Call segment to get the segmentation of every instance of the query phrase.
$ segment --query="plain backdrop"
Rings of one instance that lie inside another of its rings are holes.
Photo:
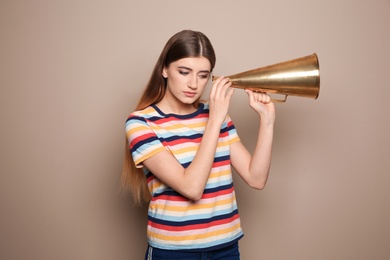
[[[216,75],[228,75],[315,53],[320,59],[321,90],[318,100],[290,96],[286,104],[278,104],[272,165],[267,187],[262,191],[252,190],[235,175],[235,184],[245,236],[240,242],[242,259],[303,260],[390,259],[390,156],[390,122],[389,118],[390,78],[390,0],[363,1],[345,0],[312,1],[308,0],[288,1],[278,0],[200,1],[51,0],[0,0],[0,7],[0,218],[0,258],[6,260],[35,259],[127,260],[142,259],[146,246],[146,207],[135,207],[130,198],[117,193],[122,166],[125,118],[133,109],[149,77],[156,60],[168,38],[180,30],[191,29],[204,32],[213,43],[217,54]],[[234,95],[229,112],[244,143],[253,152],[259,118],[248,106],[246,93],[239,89]]]

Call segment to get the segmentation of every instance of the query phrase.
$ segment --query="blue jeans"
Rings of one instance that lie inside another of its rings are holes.
[[[166,250],[155,248],[150,246],[149,245],[145,255],[145,260],[239,260],[240,256],[238,242],[233,244],[233,245],[223,248],[217,250],[201,252],[190,252],[170,250]]]

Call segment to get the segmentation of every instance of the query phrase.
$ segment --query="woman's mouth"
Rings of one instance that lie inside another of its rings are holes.
[[[184,95],[187,97],[194,97],[196,94],[196,92],[184,91]]]

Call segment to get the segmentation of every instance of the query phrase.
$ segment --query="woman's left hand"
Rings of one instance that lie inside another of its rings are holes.
[[[244,90],[248,95],[249,101],[249,105],[259,114],[261,118],[267,118],[267,119],[272,121],[273,122],[275,118],[275,110],[274,105],[271,100],[271,98],[267,93],[259,92],[255,92],[248,89]]]

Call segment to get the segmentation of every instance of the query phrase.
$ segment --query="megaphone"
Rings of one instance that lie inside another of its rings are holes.
[[[233,88],[249,89],[256,92],[263,92],[271,94],[280,94],[285,96],[283,100],[277,99],[272,99],[273,102],[285,102],[288,96],[296,96],[317,99],[319,95],[320,85],[319,62],[317,54],[314,54],[298,58],[251,70],[232,75],[226,77],[230,79]],[[213,76],[212,81],[216,80],[219,76]]]

